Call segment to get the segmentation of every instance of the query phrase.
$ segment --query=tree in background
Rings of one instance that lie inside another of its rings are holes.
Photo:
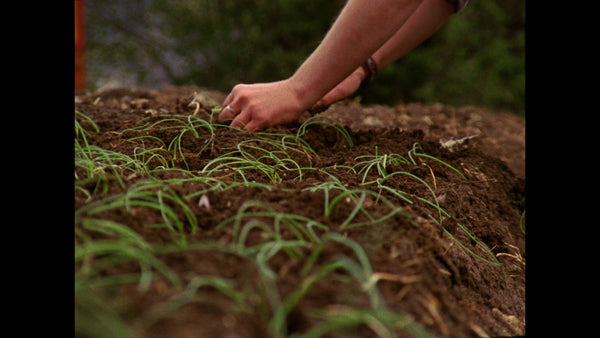
[[[340,0],[320,1],[282,0],[104,0],[95,2],[86,2],[88,28],[88,88],[94,90],[106,85],[136,86],[158,88],[165,84],[183,85],[190,84],[228,92],[234,84],[273,81],[288,77],[316,47],[328,30],[346,1]],[[395,104],[402,102],[439,102],[452,105],[477,105],[524,114],[525,98],[525,2],[520,0],[471,1],[464,11],[452,17],[442,28],[415,50],[380,72],[377,79],[366,88],[356,93],[367,103]]]

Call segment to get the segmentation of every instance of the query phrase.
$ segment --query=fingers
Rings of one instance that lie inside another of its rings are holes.
[[[235,86],[231,91],[226,98],[223,103],[223,107],[224,107],[231,104],[234,100],[236,92],[237,92],[238,86]]]
[[[218,116],[218,121],[222,123],[226,122],[230,122],[230,126],[234,128],[247,129],[246,127],[250,119],[249,116],[251,114],[243,113],[236,114],[238,113],[234,109],[229,106],[231,105],[226,105],[221,111]],[[234,110],[235,114],[231,111]]]
[[[223,122],[234,119],[237,114],[238,116],[241,112],[241,107],[235,102],[236,94],[239,89],[239,85],[233,88],[224,101],[220,112],[218,116],[218,121]]]
[[[217,117],[217,121],[221,123],[225,123],[235,118],[235,116],[228,108],[227,110],[228,105],[226,105],[222,107],[220,112],[219,112]]]
[[[218,120],[226,123],[231,122],[231,127],[238,128],[250,131],[256,131],[263,128],[296,120],[305,108],[291,90],[287,82],[280,81],[266,84],[238,85],[235,86],[223,102],[223,107],[219,113]]]
[[[218,118],[219,122],[223,123],[226,122],[231,122],[229,126],[236,128],[244,129],[250,120],[251,113],[246,112],[242,112],[240,108],[234,108],[233,103],[229,104],[226,104],[228,100],[226,99],[220,113],[219,112]]]
[[[244,112],[245,113],[241,113],[235,117],[235,119],[231,122],[230,126],[234,128],[247,129],[248,124],[251,122],[251,114]]]
[[[234,119],[240,113],[234,108],[228,104],[229,105],[224,105],[219,113],[218,118],[219,122],[223,122]]]
[[[266,127],[267,125],[266,126],[263,122],[256,120],[258,119],[252,119],[245,125],[244,130],[251,132],[254,132],[260,129],[262,129]]]
[[[236,85],[224,101],[218,117],[219,122],[223,122],[230,121],[230,127],[237,128],[253,132],[261,128],[263,124],[253,120],[252,107],[246,107],[247,103],[245,91],[246,90],[245,85]]]
[[[229,105],[225,105],[220,112],[218,118],[219,122],[231,122],[230,126],[234,128],[238,128],[246,130],[254,131],[256,127],[256,123],[254,123],[251,130],[248,126],[251,121],[251,114],[247,113],[248,112],[242,113],[237,113],[237,111]]]

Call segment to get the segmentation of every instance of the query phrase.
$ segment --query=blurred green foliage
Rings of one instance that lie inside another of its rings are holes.
[[[289,77],[317,46],[328,30],[344,4],[345,0],[314,1],[292,0],[104,0],[96,2],[86,2],[88,39],[88,85],[93,91],[111,81],[127,85],[147,87],[159,87],[166,83],[177,85],[191,84],[221,90],[227,93],[235,84],[273,81]],[[357,93],[365,103],[394,104],[404,102],[439,102],[455,106],[474,105],[509,111],[525,116],[525,0],[472,0],[462,12],[455,15],[437,32],[420,46],[400,60],[381,71],[375,81]]]
[[[478,105],[500,110],[507,110],[525,116],[525,2],[521,0],[491,0],[479,1],[475,0],[470,2],[462,12],[453,16],[445,25],[428,40],[403,58],[382,71],[377,80],[363,94],[364,101],[394,103],[398,101],[439,102],[456,106],[469,105]]]

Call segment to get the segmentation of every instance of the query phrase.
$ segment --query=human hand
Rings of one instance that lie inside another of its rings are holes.
[[[359,67],[351,74],[325,95],[322,99],[317,102],[317,106],[326,106],[350,96],[357,91],[366,75],[365,68]]]
[[[289,80],[284,80],[270,83],[246,85],[242,84],[236,85],[232,90],[223,103],[223,108],[218,117],[219,122],[223,122],[232,119],[231,126],[251,131],[256,131],[271,126],[292,122],[298,119],[304,110],[311,106],[302,102],[296,92]]]

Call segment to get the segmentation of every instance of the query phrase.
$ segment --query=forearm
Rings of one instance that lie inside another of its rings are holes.
[[[290,79],[301,101],[309,105],[313,104],[356,69],[370,56],[395,34],[407,20],[422,0],[349,0],[330,30],[317,48]]]
[[[432,35],[445,23],[454,12],[454,8],[447,0],[424,0],[421,4],[410,17],[384,45],[375,52],[372,56],[379,68],[382,69],[402,57],[415,48]]]

